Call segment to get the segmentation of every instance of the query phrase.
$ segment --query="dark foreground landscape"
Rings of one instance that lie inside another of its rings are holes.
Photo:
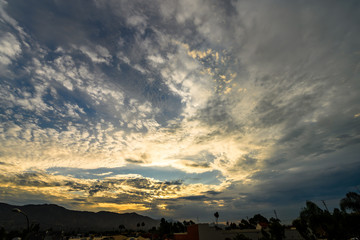
[[[293,221],[291,225],[283,225],[278,217],[268,219],[259,214],[255,214],[252,218],[235,222],[218,223],[220,213],[214,212],[214,223],[196,223],[191,220],[181,222],[177,221],[157,220],[134,213],[121,214],[110,212],[103,212],[74,211],[52,204],[18,206],[0,203],[0,240],[7,239],[111,239],[164,239],[187,240],[240,240],[255,239],[262,240],[303,239],[307,240],[324,239],[345,240],[343,239],[356,240],[360,238],[360,194],[350,191],[340,202],[340,208],[335,208],[332,212],[328,210],[324,201],[324,210],[311,201],[307,201],[305,206],[301,211],[298,218]]]

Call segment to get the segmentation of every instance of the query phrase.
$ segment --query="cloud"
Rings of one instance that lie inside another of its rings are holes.
[[[198,196],[194,195],[196,196],[190,196],[178,198],[180,201],[180,199],[194,201],[203,201],[207,199],[209,197],[207,197],[203,195],[196,195]]]
[[[124,206],[129,203],[143,205],[145,211],[153,208],[157,209],[156,204],[167,204],[175,198],[186,200],[201,200],[199,199],[186,196],[187,195],[192,195],[198,188],[209,189],[207,186],[199,184],[193,186],[184,184],[180,181],[160,181],[149,178],[145,178],[139,175],[121,175],[106,177],[102,180],[82,179],[68,176],[48,174],[44,172],[40,171],[25,172],[21,174],[2,170],[0,174],[0,178],[2,189],[7,189],[6,196],[13,195],[21,195],[26,199],[30,197],[35,189],[38,198],[48,199],[56,203],[72,206],[71,202],[68,202],[69,199],[78,200],[86,204],[86,209],[91,209],[98,205],[102,205],[106,209],[120,212],[130,210]]]
[[[5,65],[9,65],[21,52],[21,47],[20,43],[15,37],[15,36],[10,33],[6,33],[1,37],[0,42],[0,60],[1,64]]]
[[[95,51],[92,50],[84,46],[80,47],[80,50],[86,55],[95,63],[103,63],[110,64],[111,59],[111,55],[110,55],[108,50],[105,47],[98,45],[94,48]]]
[[[355,182],[345,180],[338,164],[340,159],[348,170],[357,165],[359,140],[358,51],[359,36],[357,32],[359,19],[356,4],[331,1],[324,3],[232,1],[206,3],[202,0],[177,2],[91,1],[85,10],[80,4],[54,1],[1,2],[0,60],[4,75],[0,92],[0,161],[14,181],[2,176],[8,198],[15,199],[17,194],[35,200],[35,190],[41,198],[81,204],[95,210],[95,202],[103,209],[123,209],[139,207],[158,216],[165,212],[183,217],[191,213],[212,214],[208,208],[219,207],[227,217],[233,212],[257,208],[270,209],[282,201],[295,207],[299,199],[316,197],[319,192],[334,198],[341,192],[317,191],[322,187],[330,188],[326,179],[332,174],[337,175],[340,183],[330,182],[338,189],[355,187]],[[290,189],[296,185],[299,193]]]
[[[137,160],[129,159],[125,159],[125,161],[128,161],[126,162],[136,164],[140,163],[144,163],[144,161],[142,160]]]

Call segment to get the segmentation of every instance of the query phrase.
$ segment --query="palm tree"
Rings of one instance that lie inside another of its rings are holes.
[[[216,219],[216,225],[218,225],[218,223],[219,213],[217,212],[215,212],[214,215]]]

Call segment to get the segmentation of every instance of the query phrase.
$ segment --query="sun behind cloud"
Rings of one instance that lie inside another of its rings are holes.
[[[51,202],[75,209],[96,211],[107,210],[119,212],[136,211],[156,217],[188,219],[198,215],[205,221],[212,221],[213,209],[222,210],[221,215],[230,220],[260,211],[272,214],[273,209],[283,209],[284,214],[293,215],[303,201],[311,199],[335,199],[344,196],[344,189],[355,189],[359,181],[359,78],[358,65],[359,21],[358,6],[352,2],[295,2],[213,1],[205,4],[202,0],[166,2],[162,1],[144,2],[88,1],[86,8],[69,1],[10,1],[0,0],[0,201],[17,204]]]

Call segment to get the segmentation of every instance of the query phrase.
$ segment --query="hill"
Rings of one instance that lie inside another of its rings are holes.
[[[8,230],[26,228],[27,226],[26,220],[23,215],[12,211],[15,207],[26,213],[31,224],[36,223],[40,224],[40,228],[43,230],[52,228],[53,230],[76,231],[107,231],[118,230],[118,226],[122,224],[128,229],[136,229],[137,223],[145,223],[144,229],[148,229],[159,225],[159,221],[146,216],[143,216],[136,213],[129,213],[121,214],[103,211],[95,213],[95,212],[69,210],[63,207],[53,204],[30,205],[20,206],[11,205],[4,203],[0,203],[0,227],[3,227]]]

